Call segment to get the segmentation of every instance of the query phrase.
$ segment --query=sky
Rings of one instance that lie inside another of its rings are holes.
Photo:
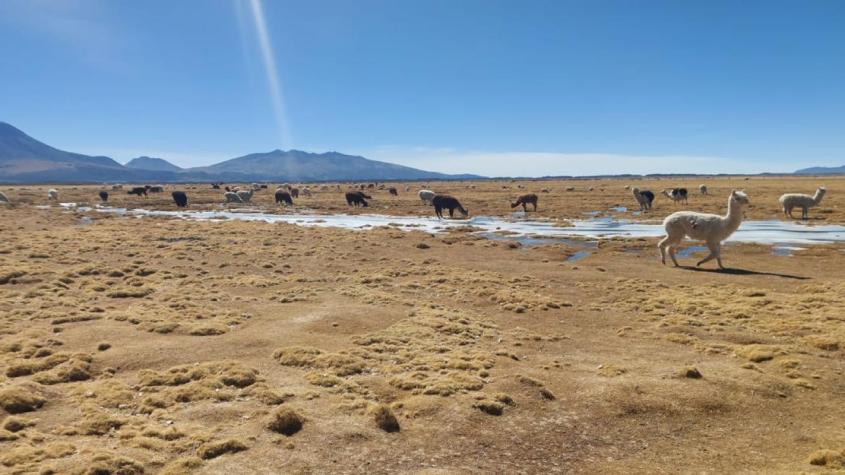
[[[0,118],[38,139],[63,150],[114,157],[121,163],[140,155],[161,157],[181,166],[199,166],[250,153],[293,148],[316,152],[333,150],[435,171],[500,176],[583,175],[613,173],[741,173],[790,171],[811,165],[845,165],[845,2],[837,0],[636,0],[319,0],[299,1],[277,0],[1,0],[0,9]]]

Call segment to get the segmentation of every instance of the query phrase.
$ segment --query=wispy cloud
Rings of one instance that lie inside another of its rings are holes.
[[[472,151],[444,148],[382,146],[368,150],[357,152],[369,158],[445,173],[473,173],[488,176],[530,176],[571,175],[575,176],[608,174],[691,173],[745,173],[793,171],[781,164],[764,163],[724,157],[687,155],[648,155],[597,153],[563,153],[508,151],[493,152],[487,151]]]

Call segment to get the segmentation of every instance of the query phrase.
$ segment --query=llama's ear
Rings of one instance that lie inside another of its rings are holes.
[[[731,194],[731,195],[735,195],[737,191],[736,189],[732,189]]]

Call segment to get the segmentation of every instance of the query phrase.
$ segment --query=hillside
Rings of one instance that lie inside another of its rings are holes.
[[[133,159],[126,163],[124,167],[144,170],[159,171],[178,172],[184,170],[181,168],[171,163],[164,159],[144,156],[141,156]]]
[[[237,181],[324,181],[347,180],[411,180],[480,178],[474,175],[446,175],[335,152],[313,153],[295,150],[249,154],[204,167],[183,169],[163,159],[143,156],[133,159],[124,166],[108,157],[83,155],[56,149],[31,137],[8,123],[0,122],[0,183],[45,183],[140,182]]]
[[[795,174],[819,175],[828,174],[845,174],[845,165],[837,167],[811,167],[798,170],[793,173]]]

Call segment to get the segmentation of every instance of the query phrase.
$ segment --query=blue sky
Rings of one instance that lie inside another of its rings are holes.
[[[836,0],[750,1],[549,0],[545,1],[451,0],[309,0],[182,0],[176,1],[2,0],[0,12],[0,118],[55,147],[125,160],[141,154],[159,156],[182,166],[201,165],[248,153],[273,149],[336,150],[438,171],[506,175],[582,174],[624,172],[733,172],[790,171],[804,166],[845,164],[845,2]]]

